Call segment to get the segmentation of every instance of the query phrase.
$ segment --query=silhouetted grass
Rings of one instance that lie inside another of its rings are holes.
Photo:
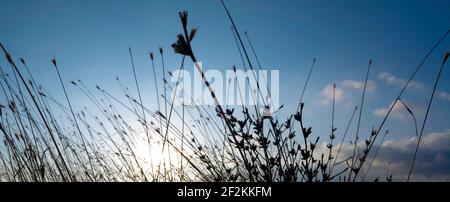
[[[335,181],[354,182],[362,171],[362,182],[366,178],[381,147],[372,152],[373,146],[396,102],[401,101],[416,121],[414,113],[401,99],[405,90],[429,56],[448,34],[448,32],[439,40],[417,67],[394,101],[377,130],[373,129],[366,139],[360,140],[360,129],[367,84],[372,61],[370,60],[366,74],[360,105],[354,108],[345,130],[341,132],[335,126],[336,85],[333,85],[333,93],[330,134],[326,140],[320,140],[320,136],[314,136],[312,128],[306,124],[304,97],[316,60],[314,59],[302,89],[297,110],[281,120],[276,116],[260,116],[258,106],[251,110],[244,106],[240,108],[223,107],[219,102],[213,89],[198,64],[195,52],[191,43],[197,35],[197,29],[188,29],[188,13],[184,11],[179,13],[182,31],[172,45],[174,52],[182,56],[179,70],[183,70],[186,57],[192,61],[214,101],[214,106],[200,105],[194,98],[189,98],[193,105],[174,106],[175,100],[167,97],[167,90],[179,92],[180,76],[167,72],[178,81],[173,86],[167,82],[163,48],[159,48],[161,60],[163,94],[160,95],[158,79],[153,53],[149,53],[152,68],[157,104],[155,108],[144,104],[141,93],[153,87],[139,85],[131,48],[129,52],[137,95],[133,95],[117,76],[116,81],[121,93],[114,95],[98,84],[92,90],[80,80],[69,82],[88,99],[92,107],[74,108],[55,58],[51,62],[55,68],[66,102],[61,102],[39,85],[31,73],[29,64],[23,59],[19,59],[26,71],[16,65],[15,60],[4,46],[0,44],[13,74],[8,76],[4,67],[0,66],[0,84],[2,96],[0,103],[0,131],[3,144],[0,148],[0,181],[93,181],[97,182],[130,181],[222,181],[232,182],[243,181],[282,182],[322,182]],[[232,26],[233,33],[244,68],[254,69],[249,55],[229,10],[221,1]],[[410,174],[411,175],[423,132],[437,85],[449,55],[446,53],[433,88],[424,121],[421,126],[416,149],[411,163]],[[351,147],[353,154],[343,154],[342,149],[351,125],[359,108],[357,128]],[[260,87],[268,88],[267,79],[260,83],[256,82],[252,89],[258,90],[251,93],[255,102],[259,100],[265,102]],[[246,37],[258,66],[262,69],[260,61],[256,54],[253,44],[245,31]],[[241,85],[238,81],[237,86],[239,97],[243,102]],[[338,147],[335,142],[338,134],[343,135]],[[369,157],[371,161],[365,170],[364,163]],[[381,141],[380,147],[388,131],[386,131]],[[321,148],[321,143],[325,144],[326,149]],[[385,180],[392,181],[392,175]],[[236,74],[237,68],[232,66]],[[269,103],[264,106],[270,108]]]

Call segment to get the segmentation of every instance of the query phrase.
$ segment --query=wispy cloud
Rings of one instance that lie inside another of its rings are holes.
[[[390,114],[390,116],[401,120],[407,120],[408,117],[411,116],[408,111],[406,107],[399,101],[397,102],[396,102]],[[373,111],[373,114],[378,117],[384,117],[388,112],[390,108],[394,104],[394,100],[388,107],[384,108],[385,107],[378,108]],[[411,109],[414,114],[418,114],[416,113],[421,112],[424,110],[421,107],[416,105],[416,104],[403,100],[403,104],[404,103]]]
[[[392,110],[391,115],[393,117],[394,117],[398,118],[402,120],[406,120],[407,115],[406,112],[407,112],[400,102],[396,102],[396,103]],[[375,109],[373,112],[374,115],[380,117],[384,117],[388,112],[394,103],[393,101],[389,106],[385,108],[383,107]]]
[[[378,75],[378,79],[386,83],[386,84],[399,87],[403,87],[406,83],[406,79],[400,78],[388,72],[383,72]],[[416,90],[424,90],[426,89],[426,85],[421,82],[415,81],[411,81],[408,87],[408,88]]]
[[[439,92],[439,98],[444,99],[442,100],[450,101],[450,94],[446,92]]]
[[[349,80],[345,80],[340,84],[344,87],[361,90],[364,88],[364,82],[360,81]],[[372,92],[373,91],[377,88],[376,83],[375,81],[369,80],[367,83],[366,89],[368,92]]]
[[[450,170],[448,169],[450,166],[450,128],[443,131],[430,133],[423,136],[413,172],[411,178],[414,181],[450,181]],[[365,180],[372,180],[378,177],[382,180],[392,173],[394,181],[405,181],[410,168],[412,157],[419,138],[412,134],[411,133],[410,138],[403,138],[395,140],[386,140],[381,145],[375,144],[371,151],[379,150],[378,154]],[[352,155],[353,144],[346,143],[342,145],[341,153],[338,161],[342,161]],[[370,156],[366,164],[364,172],[366,172],[369,164],[373,160],[373,156]],[[364,142],[362,141],[357,144],[360,152],[364,145]],[[327,150],[325,143],[317,149],[325,151]],[[388,134],[387,139],[394,134]],[[335,148],[340,147],[337,144]]]
[[[450,172],[448,168],[450,167],[450,128],[444,131],[431,133],[422,138],[420,147],[413,173],[413,180],[417,180],[424,181],[431,180],[446,181],[450,180]],[[394,162],[397,164],[398,170],[393,170],[394,174],[396,174],[399,179],[403,180],[406,176],[408,169],[409,171],[410,162],[418,140],[418,137],[414,136],[408,139],[392,140],[384,142],[381,147],[381,151],[378,157],[380,162]],[[382,169],[376,165],[374,169]]]
[[[341,101],[350,99],[351,95],[351,90],[362,90],[364,87],[364,82],[362,81],[350,80],[346,80],[339,82],[336,86],[335,97],[335,101],[337,102],[341,102]],[[327,105],[331,104],[333,97],[333,84],[327,84],[322,90],[320,100],[317,101],[316,104],[321,105]],[[367,84],[366,88],[368,92],[372,92],[376,90],[377,86],[375,81],[369,80]],[[350,103],[352,102],[347,102]]]
[[[400,88],[404,86],[406,82],[406,80],[402,78],[400,78],[388,72],[383,72],[378,75],[378,79],[384,82],[389,85],[395,86]],[[408,89],[418,92],[422,92],[429,88],[424,83],[416,81],[411,81],[408,87]],[[443,100],[448,101],[450,101],[450,93],[449,93],[442,91],[437,91],[439,92],[438,97]]]
[[[321,95],[322,99],[317,102],[316,103],[320,105],[328,105],[332,102],[333,98],[333,84],[329,84],[321,91]],[[343,88],[336,86],[335,93],[335,101],[337,102],[342,101],[345,95],[345,91]]]

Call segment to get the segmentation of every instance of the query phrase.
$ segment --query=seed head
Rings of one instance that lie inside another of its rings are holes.
[[[188,12],[186,11],[182,11],[178,13],[180,14],[179,15],[182,22],[183,27],[186,27],[187,26]]]
[[[191,29],[191,31],[189,35],[189,41],[191,42],[196,35],[197,31],[197,30],[198,29],[195,28]]]
[[[0,43],[0,45],[2,49],[5,54],[5,56],[8,61],[8,62],[12,64],[13,62],[13,61],[10,55],[6,49],[3,45],[3,44]]]
[[[171,45],[174,50],[175,53],[187,56],[190,56],[192,52],[189,45],[185,39],[185,38],[182,34],[178,34],[177,37],[177,41]]]
[[[442,64],[445,64],[450,55],[450,51],[447,51],[444,57]]]
[[[54,66],[58,65],[56,63],[56,59],[54,58],[52,58],[51,61]]]

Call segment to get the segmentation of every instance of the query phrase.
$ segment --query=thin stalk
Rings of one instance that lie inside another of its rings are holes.
[[[310,68],[307,78],[303,87],[302,92],[300,97],[298,106],[296,111],[298,111],[300,108],[301,104],[303,101],[303,97],[308,83],[312,72],[316,61],[316,57],[315,59],[314,57],[313,62]]]
[[[79,133],[82,143],[83,146],[86,152],[86,154],[88,158],[91,169],[92,171],[93,167],[92,161],[89,155],[89,151],[86,146],[86,142],[84,136],[83,138],[83,133],[82,133],[80,128],[76,117],[69,98],[63,82],[62,77],[61,75],[55,59],[52,59],[52,64],[53,64],[55,68],[61,85],[64,92],[65,97],[69,107],[71,113],[74,120],[75,125]],[[88,173],[88,177],[91,178],[91,177]]]
[[[427,108],[427,109],[424,120],[423,120],[421,128],[421,133],[420,131],[419,137],[415,150],[413,158],[410,169],[408,174],[407,181],[408,182],[409,182],[414,166],[419,147],[423,134],[425,126],[429,113],[431,106],[435,93],[438,84],[443,70],[445,66],[446,62],[450,55],[450,52],[447,52],[446,55],[445,55],[436,79],[435,82],[431,95]]]
[[[355,172],[355,179],[356,177],[356,173],[358,173],[358,170],[354,170],[354,166],[357,146],[357,143],[359,139],[359,133],[361,121],[363,105],[364,105],[365,96],[367,84],[368,79],[372,62],[372,60],[369,60],[369,62],[365,79],[362,97],[360,107],[361,105],[358,118],[357,128],[353,150],[351,165],[350,169],[349,180],[351,179],[352,173],[353,172]]]
[[[450,32],[449,28],[443,35],[433,46],[428,52],[415,69],[407,81],[404,85],[399,93],[395,99],[394,103],[391,105],[388,111],[384,117],[376,132],[376,133],[372,142],[369,146],[368,148],[369,152],[371,148],[372,148],[376,138],[378,137],[379,133],[382,129],[393,109],[395,105],[398,100],[403,94],[407,88],[418,72],[422,67],[425,62],[434,51],[442,42],[447,37]],[[359,165],[358,169],[359,168],[361,168],[365,162],[366,161],[362,161]]]

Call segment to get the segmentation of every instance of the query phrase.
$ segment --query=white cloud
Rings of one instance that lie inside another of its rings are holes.
[[[321,95],[328,99],[333,99],[333,86],[332,84],[329,84],[322,90]],[[336,87],[334,93],[335,100],[342,100],[342,99],[344,95],[344,90],[341,88],[337,86]]]
[[[450,94],[446,92],[440,92],[439,94],[439,98],[444,99],[442,100],[450,101]]]
[[[378,153],[365,180],[370,181],[378,177],[383,181],[387,176],[392,174],[394,181],[405,181],[409,171],[413,155],[417,145],[418,137],[414,136],[413,137],[394,140],[386,140],[381,145],[375,144],[369,154],[369,158],[364,167],[364,172],[367,171],[368,165],[372,162],[374,151],[378,149]],[[450,181],[450,129],[442,131],[425,134],[422,138],[411,179],[413,181]],[[353,149],[353,145],[345,142],[342,147],[338,162],[352,156]],[[364,146],[364,140],[357,143],[359,154]],[[325,144],[317,148],[323,152],[327,152]],[[343,169],[346,165],[341,165],[337,170]],[[335,149],[339,147],[339,145],[335,145]],[[393,135],[388,134],[387,138]]]
[[[364,82],[351,80],[344,80],[341,85],[344,87],[361,90],[363,90],[364,86]],[[367,91],[371,92],[375,90],[377,86],[375,81],[370,80],[367,82],[366,89]]]
[[[403,87],[405,85],[406,81],[405,79],[396,77],[396,76],[388,72],[383,72],[378,75],[378,79],[385,82],[386,84],[399,87]],[[422,91],[428,89],[428,88],[424,83],[416,81],[411,81],[408,87],[408,89],[412,89],[416,91]],[[438,97],[443,100],[448,101],[450,101],[450,93],[449,93],[442,91],[437,91],[439,92]]]
[[[321,95],[322,99],[321,100],[317,102],[317,104],[322,105],[327,105],[331,103],[333,99],[333,84],[329,84],[321,91]],[[337,86],[336,85],[335,92],[335,101],[338,102],[342,100],[345,94],[345,90],[344,89]]]
[[[378,75],[378,79],[385,82],[386,84],[399,87],[403,87],[406,83],[406,80],[402,78],[397,77],[394,75],[388,72],[383,72]],[[424,90],[426,89],[426,85],[420,82],[416,81],[411,81],[408,86],[409,89],[420,90]]]
[[[351,92],[348,91],[353,90],[363,90],[364,86],[364,82],[352,80],[345,80],[336,85],[335,94],[335,101],[338,102],[349,99]],[[321,105],[327,105],[331,104],[333,97],[333,84],[329,84],[325,86],[321,92],[321,98],[320,100],[316,102],[316,104]],[[374,81],[368,80],[366,88],[367,92],[373,92],[377,87],[376,82]],[[350,101],[346,104],[351,103]]]
[[[398,78],[391,74],[387,72],[382,72],[384,73],[380,73],[378,76],[379,79],[386,82],[387,83],[393,85],[401,85],[405,82],[403,80]]]
[[[393,117],[400,118],[398,119],[405,120],[407,116],[407,111],[403,105],[399,102],[396,102],[395,105],[392,110],[390,115]],[[382,117],[386,116],[387,113],[394,103],[393,101],[387,108],[383,108],[383,107],[375,109],[373,113],[375,116]]]
[[[446,181],[450,180],[450,129],[439,132],[434,132],[423,136],[416,159],[416,163],[413,172],[412,180],[417,181]],[[390,171],[396,176],[397,180],[402,181],[406,179],[411,163],[412,157],[417,145],[418,137],[415,136],[407,139],[393,140],[387,141],[381,145],[380,151],[382,151],[378,157],[378,161],[391,162],[395,162],[396,167]],[[378,167],[375,165],[374,169],[383,169],[383,167]]]
[[[434,132],[427,135],[423,137],[421,141],[426,149],[432,151],[437,151],[441,150],[450,149],[449,147],[450,143],[450,129],[448,129],[442,132]],[[403,139],[400,141],[387,141],[381,146],[384,148],[388,148],[400,150],[409,152],[413,152],[415,149],[417,143],[418,137],[415,136],[408,139]]]

